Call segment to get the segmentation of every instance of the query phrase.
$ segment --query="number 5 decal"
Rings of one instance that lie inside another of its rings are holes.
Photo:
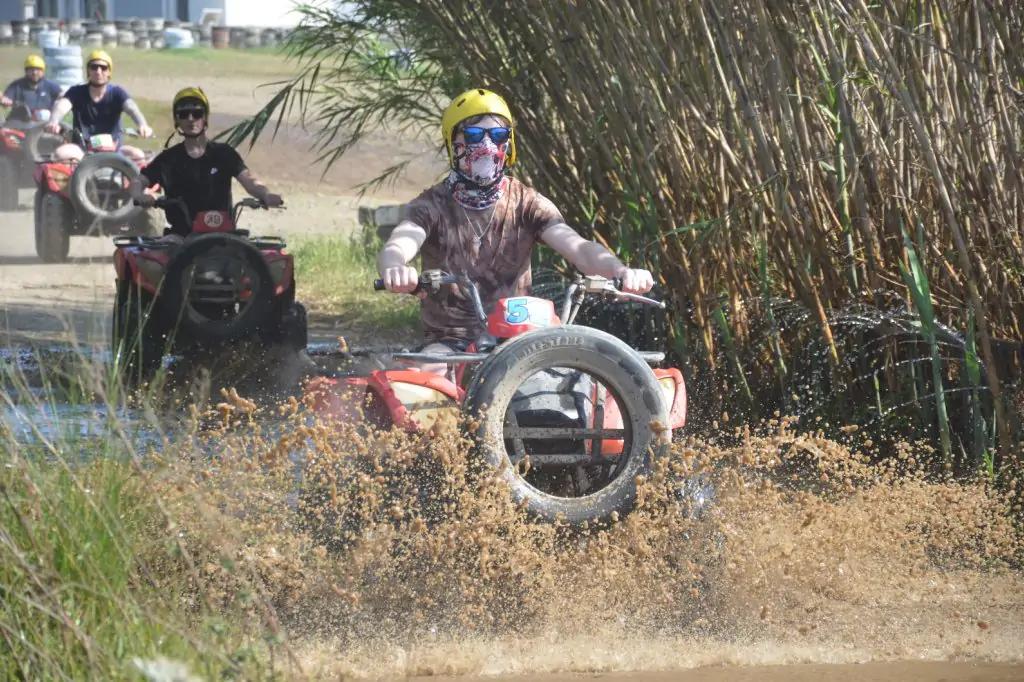
[[[527,300],[524,298],[509,299],[506,304],[506,311],[505,318],[507,323],[512,324],[520,324],[526,321],[529,317],[529,310],[527,306]]]

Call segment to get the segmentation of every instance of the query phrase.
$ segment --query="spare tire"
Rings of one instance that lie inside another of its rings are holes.
[[[236,235],[221,233],[210,233],[189,237],[173,255],[166,270],[161,294],[165,313],[170,316],[171,324],[178,323],[182,331],[196,342],[213,345],[246,338],[270,324],[273,311],[276,286],[270,268],[260,251],[249,241]],[[215,250],[227,250],[233,259],[241,260],[251,280],[252,295],[247,305],[239,314],[228,319],[212,320],[197,314],[187,296],[187,290],[191,284],[192,265]]]
[[[543,521],[554,522],[560,519],[572,525],[607,522],[632,510],[636,502],[637,477],[650,471],[651,459],[667,455],[671,440],[668,411],[657,378],[647,363],[625,342],[607,333],[587,327],[571,325],[545,328],[509,340],[492,353],[476,372],[463,403],[466,415],[478,424],[474,433],[476,457],[506,482],[516,503],[524,506],[527,513]],[[558,367],[582,370],[599,380],[616,399],[629,437],[614,476],[595,492],[577,497],[561,497],[541,491],[520,476],[507,453],[505,439],[505,416],[520,386],[535,373]]]
[[[89,222],[95,222],[123,224],[132,221],[142,209],[129,201],[116,210],[105,210],[95,205],[87,190],[87,179],[98,171],[109,169],[122,173],[131,181],[140,174],[140,169],[134,162],[118,152],[98,152],[85,155],[72,174],[69,185],[70,198],[77,212]],[[127,187],[124,194],[127,198]]]

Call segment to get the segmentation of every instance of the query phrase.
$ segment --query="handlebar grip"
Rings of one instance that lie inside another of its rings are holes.
[[[382,291],[386,289],[383,279],[375,279],[373,285],[374,291]]]

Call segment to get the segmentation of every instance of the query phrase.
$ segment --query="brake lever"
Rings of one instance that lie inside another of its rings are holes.
[[[635,301],[654,306],[660,309],[664,309],[668,306],[665,302],[646,297],[641,295],[624,292],[614,289],[612,289],[613,295],[617,298]]]

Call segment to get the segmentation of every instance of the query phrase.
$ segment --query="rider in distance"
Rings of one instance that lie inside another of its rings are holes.
[[[137,162],[144,159],[144,154],[139,148],[122,144],[123,138],[121,123],[122,113],[127,113],[138,126],[139,135],[144,138],[151,137],[153,133],[137,104],[121,86],[110,83],[113,67],[113,59],[105,51],[96,50],[89,54],[87,61],[88,82],[70,87],[54,105],[47,128],[48,133],[59,134],[61,122],[68,113],[73,113],[73,127],[81,133],[84,145],[95,135],[109,135],[124,155]],[[67,161],[79,161],[84,157],[85,149],[78,144],[64,144],[55,150],[55,157]]]
[[[27,109],[27,118],[30,119],[37,112],[41,113],[44,120],[48,119],[54,104],[60,97],[62,89],[59,84],[45,77],[46,69],[46,64],[42,57],[31,55],[24,62],[24,76],[11,82],[0,97],[0,105],[7,107],[22,105]]]
[[[187,87],[176,93],[172,103],[172,112],[175,131],[184,137],[183,141],[164,150],[152,160],[131,183],[129,189],[132,199],[145,207],[152,207],[157,197],[144,191],[155,184],[161,185],[165,198],[182,200],[188,207],[189,215],[185,216],[178,206],[169,206],[164,211],[170,227],[166,232],[165,238],[181,241],[192,232],[192,217],[203,211],[232,211],[232,180],[236,179],[250,195],[272,208],[284,204],[281,196],[271,192],[248,168],[238,152],[228,144],[209,140],[207,134],[209,124],[210,106],[208,98],[199,87]]]

